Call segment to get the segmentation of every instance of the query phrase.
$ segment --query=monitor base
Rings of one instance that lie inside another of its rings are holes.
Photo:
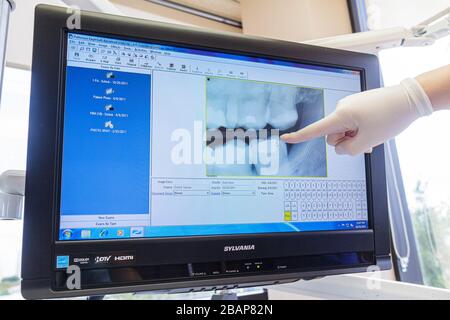
[[[268,289],[262,289],[262,291],[257,293],[251,292],[240,294],[236,292],[230,291],[225,290],[212,295],[211,300],[223,301],[227,301],[250,300],[269,300],[268,295]],[[95,296],[86,296],[86,300],[96,301],[94,300],[104,300],[105,296],[103,295],[97,295]]]
[[[238,295],[238,293],[231,291],[224,291],[217,294],[212,295],[211,300],[229,301],[244,300],[269,300],[268,294],[268,290],[263,288],[262,292],[254,293],[250,292],[247,294],[243,293],[245,294]]]
[[[94,301],[99,300],[104,300],[105,296],[103,295],[100,295],[96,296],[88,296],[87,295],[86,300],[90,300]]]

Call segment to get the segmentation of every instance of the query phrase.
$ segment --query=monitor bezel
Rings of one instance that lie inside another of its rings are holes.
[[[374,264],[387,269],[390,253],[389,226],[387,208],[383,146],[376,147],[371,155],[366,155],[366,174],[369,215],[369,229],[362,230],[230,235],[107,240],[59,241],[59,191],[62,133],[62,115],[64,104],[64,93],[67,27],[66,22],[70,14],[65,8],[43,5],[39,5],[36,10],[29,136],[27,170],[22,276],[24,282],[46,278],[47,289],[52,288],[52,274],[56,271],[54,257],[60,254],[76,254],[86,252],[100,253],[132,250],[146,256],[139,263],[163,264],[188,262],[200,262],[329,253],[370,251],[374,253]],[[216,33],[187,27],[88,12],[83,12],[81,19],[81,29],[75,32],[139,41],[164,44],[253,56],[360,71],[362,91],[380,86],[378,61],[376,56],[293,43],[224,33]],[[226,245],[236,245],[250,242],[256,245],[257,250],[225,253],[222,248]],[[317,273],[337,274],[339,270],[323,270]],[[302,242],[301,247],[294,243]]]

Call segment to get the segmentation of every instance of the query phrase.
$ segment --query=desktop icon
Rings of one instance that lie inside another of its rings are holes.
[[[107,237],[109,233],[107,229],[102,229],[99,234],[100,239],[101,238],[105,238]]]
[[[71,239],[73,235],[73,231],[69,229],[65,229],[62,234],[64,239],[67,240]]]
[[[106,121],[104,127],[105,125],[105,128],[113,129],[114,127],[113,123],[111,122],[113,121]]]
[[[105,90],[106,95],[110,95],[114,93],[114,92],[113,88],[109,88]]]
[[[105,106],[105,111],[114,111],[114,107],[110,104]]]
[[[109,79],[114,79],[115,78],[115,74],[113,72],[109,72],[106,74],[106,78]]]
[[[130,231],[130,237],[143,237],[144,235],[144,228],[142,227],[132,227]]]
[[[91,230],[82,230],[81,233],[81,238],[86,239],[91,237]]]

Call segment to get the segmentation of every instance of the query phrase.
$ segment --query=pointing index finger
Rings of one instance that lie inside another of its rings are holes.
[[[324,136],[329,134],[338,133],[343,130],[339,120],[333,112],[332,114],[306,127],[295,132],[282,135],[281,139],[288,143],[298,143]]]

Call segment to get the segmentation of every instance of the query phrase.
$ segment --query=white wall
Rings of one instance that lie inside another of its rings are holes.
[[[27,69],[31,68],[34,18],[34,9],[36,5],[41,3],[62,6],[66,6],[61,0],[16,0],[16,10],[11,14],[10,21],[9,34],[6,61],[8,65]],[[241,29],[233,27],[206,19],[181,12],[161,6],[153,4],[143,0],[111,0],[123,13],[124,15],[144,19],[195,26],[205,28],[222,31],[236,32],[240,33]]]
[[[411,27],[423,21],[450,6],[450,0],[379,0],[366,0],[368,15],[369,29],[375,29],[386,28],[398,26]]]
[[[31,62],[33,33],[34,15],[34,7],[39,3],[43,3],[57,5],[63,5],[62,1],[56,0],[16,0],[16,10],[11,15],[10,20],[8,40],[6,60],[8,65],[13,66],[18,66],[24,68],[30,68]]]

